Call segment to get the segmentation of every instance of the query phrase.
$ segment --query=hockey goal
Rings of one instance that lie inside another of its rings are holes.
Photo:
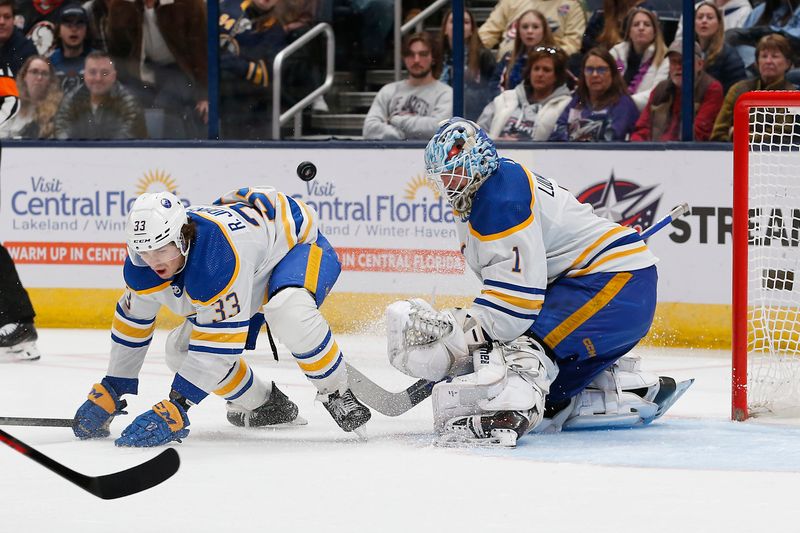
[[[733,260],[732,417],[736,421],[767,413],[795,417],[800,413],[800,92],[757,91],[744,94],[738,99],[734,112]]]

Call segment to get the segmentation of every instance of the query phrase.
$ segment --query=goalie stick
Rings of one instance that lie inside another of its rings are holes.
[[[429,397],[436,382],[421,379],[404,390],[397,392],[393,392],[386,390],[356,369],[348,364],[348,383],[351,389],[358,399],[377,411],[387,416],[399,416]],[[647,239],[678,218],[689,211],[688,204],[682,203],[674,208],[666,215],[646,230],[641,233],[642,239]]]
[[[115,499],[131,495],[151,488],[163,482],[177,472],[180,464],[179,456],[175,448],[168,448],[153,458],[141,464],[119,472],[95,477],[82,474],[71,469],[43,454],[4,431],[0,430],[0,441],[90,493],[102,499]]]

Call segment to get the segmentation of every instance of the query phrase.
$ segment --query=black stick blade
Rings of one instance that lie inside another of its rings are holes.
[[[96,477],[87,477],[79,484],[86,490],[103,499],[109,500],[128,496],[151,488],[165,481],[178,471],[180,464],[179,453],[173,448],[168,448],[158,455],[146,462],[123,471]]]

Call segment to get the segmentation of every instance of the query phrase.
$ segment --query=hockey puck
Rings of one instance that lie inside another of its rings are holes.
[[[314,179],[316,175],[317,171],[316,167],[313,163],[308,161],[304,161],[299,164],[296,171],[299,178],[304,181],[310,181]]]

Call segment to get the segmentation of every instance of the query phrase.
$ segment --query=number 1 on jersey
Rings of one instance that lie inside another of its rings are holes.
[[[517,246],[514,246],[512,249],[515,255],[515,261],[513,269],[512,267],[512,272],[517,273],[521,272],[520,263],[520,257],[519,250]]]

